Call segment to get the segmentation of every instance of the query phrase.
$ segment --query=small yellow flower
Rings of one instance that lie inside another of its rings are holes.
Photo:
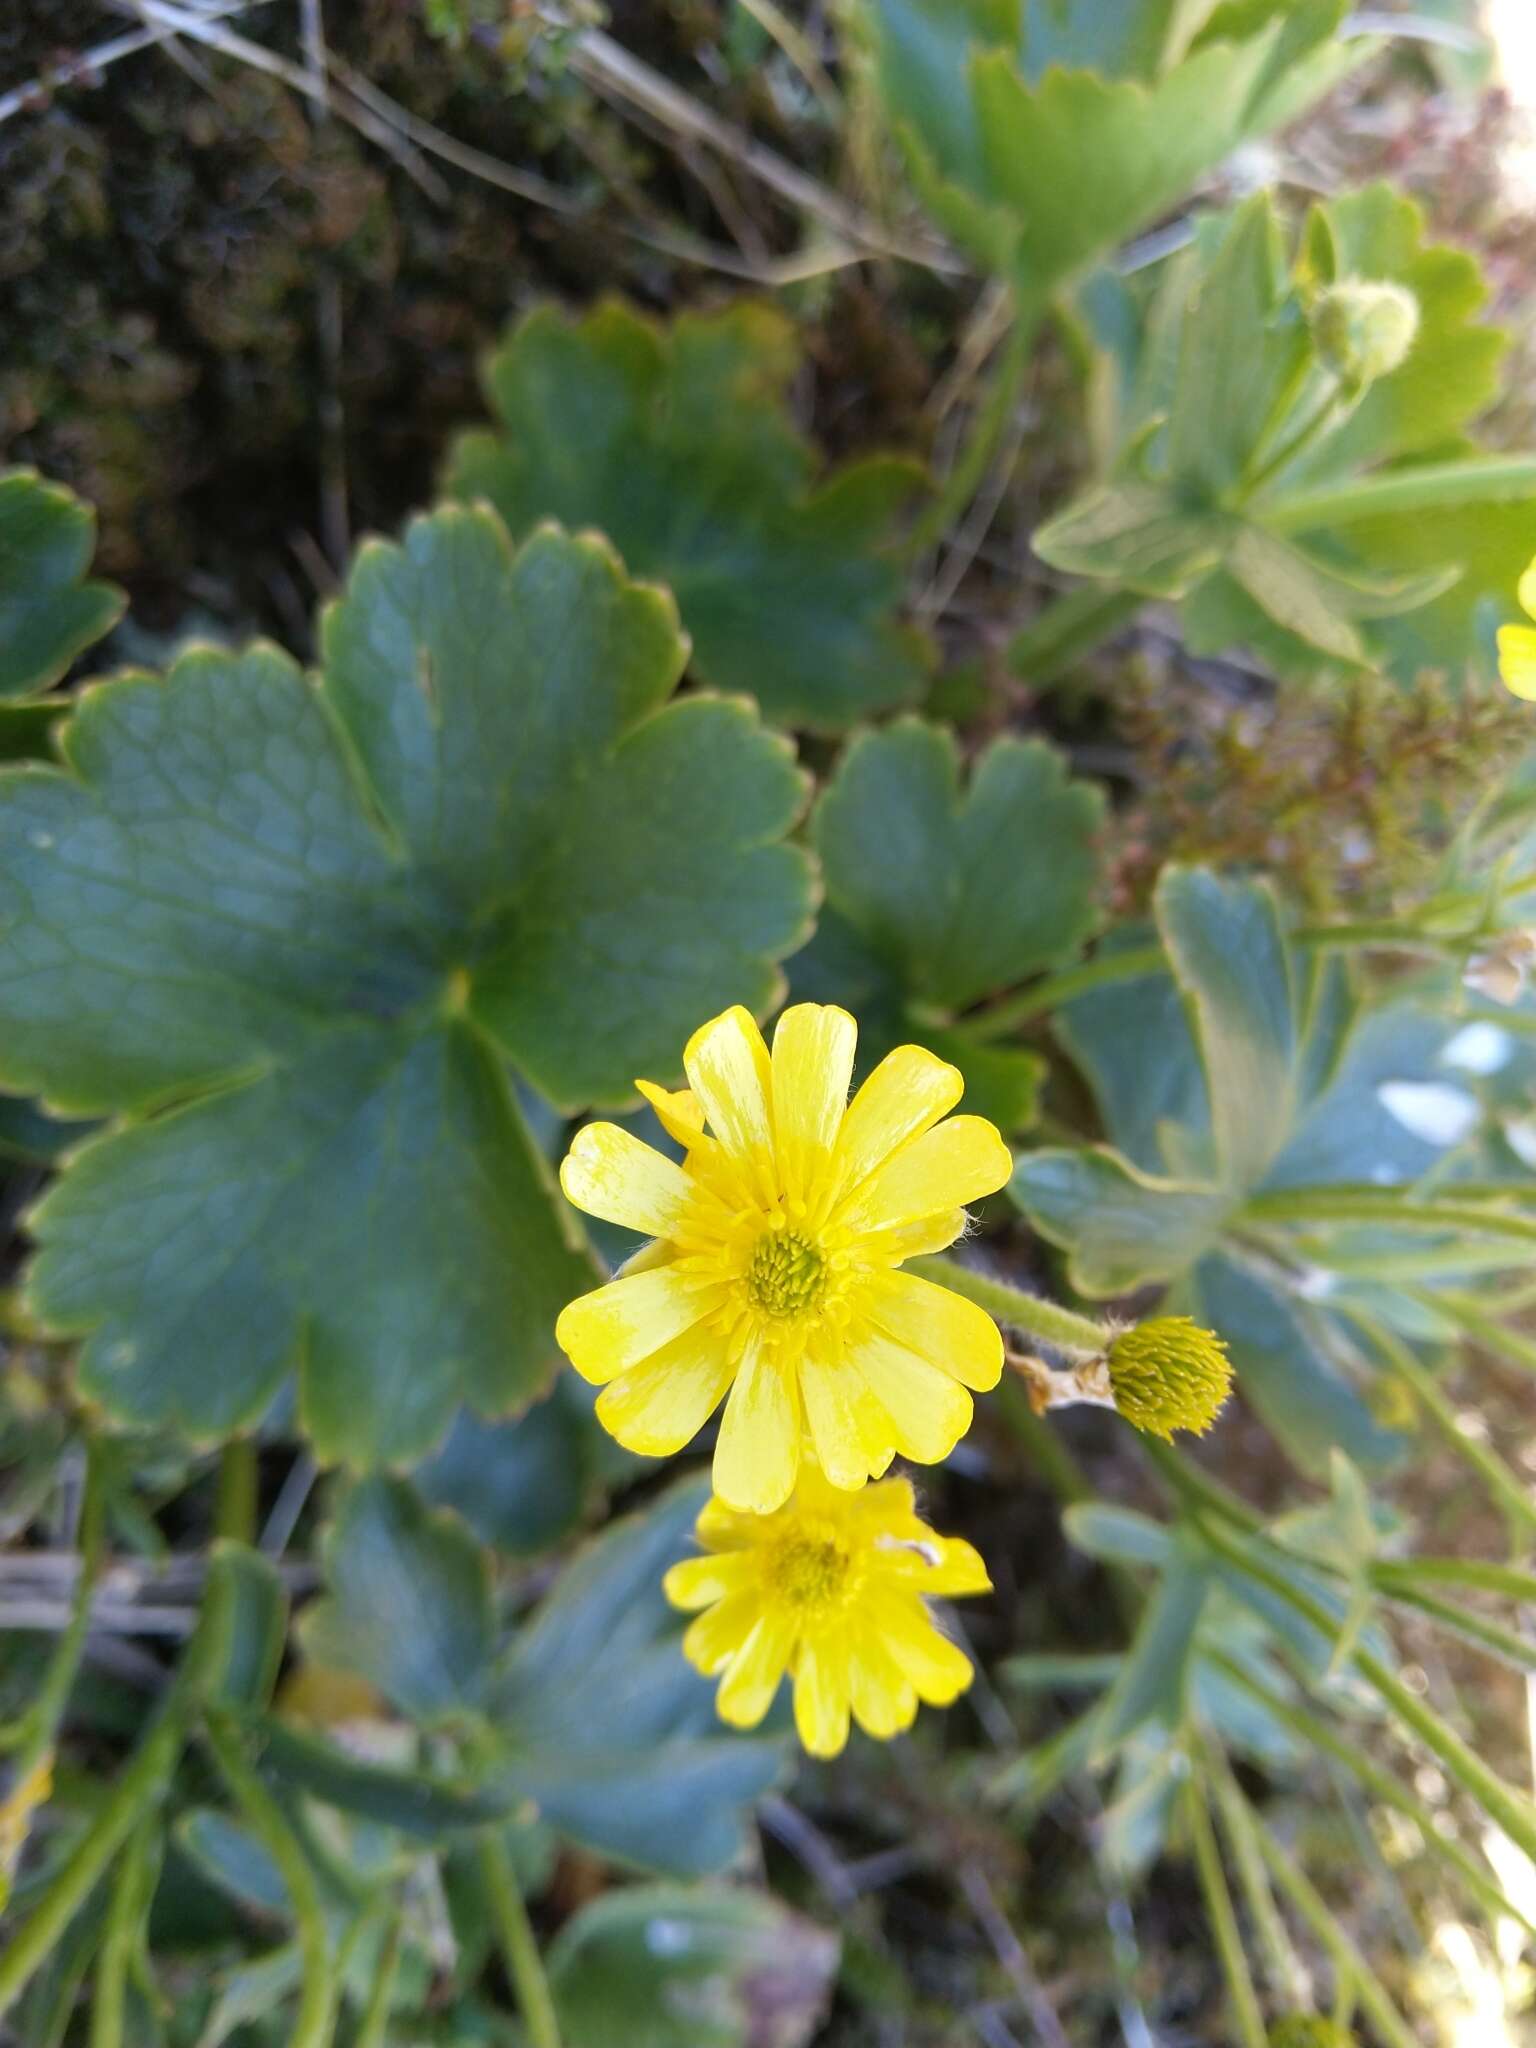
[[[1128,1421],[1145,1432],[1169,1439],[1177,1428],[1204,1434],[1228,1399],[1233,1374],[1222,1339],[1185,1316],[1167,1316],[1147,1320],[1118,1335],[1108,1348],[1107,1365],[1115,1406]]]
[[[564,1309],[556,1337],[578,1371],[603,1388],[596,1414],[622,1445],[650,1456],[678,1452],[726,1398],[714,1462],[714,1490],[734,1509],[770,1514],[794,1489],[805,1431],[833,1485],[851,1490],[884,1473],[896,1453],[926,1464],[944,1459],[971,1423],[971,1389],[990,1390],[1001,1376],[1002,1342],[992,1318],[953,1292],[896,1269],[911,1255],[941,1251],[964,1229],[963,1205],[1004,1185],[1012,1163],[996,1128],[976,1116],[946,1117],[964,1087],[959,1071],[916,1045],[892,1051],[848,1103],[856,1036],[854,1020],[839,1008],[802,1003],[780,1016],[771,1056],[751,1015],[737,1006],[703,1026],[683,1056],[690,1087],[678,1094],[636,1083],[687,1157],[680,1166],[611,1123],[583,1127],[561,1169],[561,1187],[577,1207],[655,1238],[615,1280]]]
[[[688,1660],[705,1676],[720,1678],[716,1711],[731,1726],[754,1727],[765,1717],[786,1671],[793,1679],[795,1720],[802,1743],[814,1755],[833,1756],[846,1744],[850,1715],[876,1738],[887,1739],[911,1726],[919,1703],[948,1706],[970,1685],[974,1670],[965,1654],[933,1625],[924,1599],[984,1592],[991,1587],[984,1564],[971,1544],[938,1536],[915,1513],[912,1486],[904,1479],[888,1480],[853,1494],[834,1488],[808,1458],[791,1499],[777,1513],[745,1516],[713,1498],[698,1518],[697,1536],[709,1554],[673,1566],[663,1584],[673,1605],[697,1613],[682,1641]]]
[[[1510,692],[1521,699],[1536,702],[1536,627],[1521,625],[1505,625],[1498,630],[1497,639],[1500,675]],[[1517,595],[1522,608],[1530,618],[1536,619],[1536,560],[1532,561],[1519,581]]]

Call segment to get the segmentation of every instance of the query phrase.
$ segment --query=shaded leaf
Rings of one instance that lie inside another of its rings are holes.
[[[567,2048],[680,2048],[804,2048],[824,2015],[841,1948],[839,1938],[757,1890],[648,1885],[618,1888],[587,1904],[561,1928],[548,1953],[549,1978]]]
[[[1008,1187],[1010,1194],[1041,1234],[1068,1251],[1072,1284],[1085,1295],[1109,1296],[1180,1273],[1212,1247],[1232,1209],[1232,1198],[1218,1189],[1148,1176],[1106,1147],[1076,1150],[1049,1148],[1027,1153],[1019,1161]]]
[[[546,518],[605,532],[633,572],[658,579],[674,591],[702,680],[755,694],[767,714],[789,723],[830,730],[915,697],[927,663],[919,640],[896,622],[902,577],[878,551],[922,474],[911,465],[876,458],[818,479],[816,453],[793,429],[783,402],[799,353],[792,323],[767,305],[743,303],[717,314],[684,314],[667,327],[611,302],[574,322],[552,309],[536,311],[511,332],[487,365],[487,388],[500,428],[461,436],[450,459],[446,487],[458,498],[488,497],[518,538]]]
[[[314,1661],[360,1674],[409,1718],[427,1722],[475,1708],[481,1701],[495,1643],[488,1560],[457,1516],[428,1509],[408,1482],[378,1474],[351,1485],[321,1545],[329,1597],[307,1608],[302,1623],[303,1644]]]
[[[58,1108],[134,1119],[89,1142],[35,1213],[30,1299],[46,1324],[82,1338],[81,1383],[118,1417],[212,1436],[253,1421],[297,1364],[304,1421],[322,1455],[366,1464],[419,1451],[444,1429],[459,1399],[501,1410],[534,1393],[553,1361],[553,1317],[593,1272],[508,1087],[507,1057],[555,1100],[623,1099],[636,1072],[669,1072],[688,1030],[732,999],[765,1007],[777,985],[772,962],[802,936],[810,892],[805,857],[778,842],[800,803],[801,781],[781,742],[757,729],[745,707],[704,698],[665,707],[683,655],[665,596],[628,583],[602,543],[543,530],[515,556],[491,513],[448,510],[414,522],[401,547],[370,542],[325,626],[326,679],[315,689],[274,649],[186,654],[164,682],[130,675],[89,692],[64,732],[67,766],[0,773],[0,1079]]]
[[[63,675],[77,656],[107,633],[121,615],[125,601],[122,592],[108,584],[84,580],[94,552],[95,513],[63,487],[43,481],[35,471],[23,468],[0,473],[0,699],[21,697],[45,690]]]
[[[813,833],[823,865],[828,902],[896,972],[907,999],[955,1011],[1075,952],[1091,930],[1099,863],[1095,843],[1103,799],[1090,785],[1069,781],[1062,757],[1040,741],[997,740],[981,755],[963,791],[957,749],[948,731],[911,719],[853,740],[814,813]]]
[[[238,1904],[258,1913],[286,1920],[291,1919],[290,1897],[282,1877],[264,1845],[238,1822],[216,1809],[196,1806],[179,1815],[174,1830],[176,1842],[202,1873]]]

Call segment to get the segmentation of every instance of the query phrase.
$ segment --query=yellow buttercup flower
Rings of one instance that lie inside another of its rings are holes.
[[[737,1006],[700,1028],[684,1051],[689,1089],[676,1093],[636,1083],[687,1157],[680,1166],[614,1124],[590,1124],[575,1136],[560,1182],[575,1206],[655,1238],[616,1280],[566,1307],[556,1337],[579,1372],[604,1388],[596,1413],[622,1445],[649,1456],[682,1449],[725,1398],[714,1464],[714,1490],[733,1508],[762,1514],[780,1508],[794,1488],[806,1431],[832,1484],[850,1490],[885,1472],[896,1452],[924,1464],[944,1459],[971,1423],[971,1389],[989,1390],[1001,1377],[1002,1339],[990,1316],[956,1294],[898,1269],[909,1256],[943,1250],[964,1228],[963,1205],[1004,1185],[1012,1163],[996,1128],[977,1116],[945,1117],[963,1092],[960,1072],[917,1045],[892,1051],[848,1103],[856,1037],[855,1021],[840,1008],[802,1003],[780,1016],[771,1056],[751,1015]]]
[[[708,1555],[674,1565],[663,1580],[667,1597],[677,1607],[698,1613],[683,1636],[684,1653],[701,1674],[719,1678],[717,1712],[731,1726],[752,1727],[764,1718],[786,1673],[793,1679],[795,1722],[804,1747],[816,1756],[836,1755],[847,1739],[850,1715],[871,1735],[885,1740],[911,1726],[919,1701],[946,1707],[969,1686],[974,1669],[963,1651],[933,1625],[924,1599],[984,1592],[991,1587],[984,1564],[970,1543],[937,1535],[915,1512],[912,1486],[904,1479],[888,1480],[853,1494],[834,1488],[808,1458],[789,1503],[766,1516],[737,1513],[715,1497],[702,1511],[695,1530]]]
[[[1506,625],[1498,630],[1497,639],[1500,675],[1510,692],[1523,700],[1536,701],[1536,626]],[[1522,608],[1531,619],[1536,619],[1536,560],[1532,561],[1519,581],[1517,595]]]

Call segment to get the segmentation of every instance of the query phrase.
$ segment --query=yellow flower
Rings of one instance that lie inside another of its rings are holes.
[[[963,1204],[1004,1185],[1011,1159],[994,1126],[972,1115],[944,1119],[963,1091],[959,1072],[917,1045],[892,1051],[848,1104],[857,1026],[842,1009],[803,1003],[780,1016],[771,1057],[751,1015],[737,1006],[703,1026],[683,1056],[691,1089],[676,1093],[636,1083],[687,1157],[680,1166],[611,1123],[583,1127],[561,1169],[561,1187],[578,1208],[655,1237],[616,1280],[567,1306],[556,1336],[579,1373],[604,1388],[596,1413],[622,1445],[647,1455],[671,1455],[689,1442],[728,1393],[714,1461],[714,1490],[734,1508],[763,1514],[781,1507],[794,1488],[805,1431],[833,1484],[855,1490],[900,1454],[926,1464],[945,1458],[971,1422],[971,1394],[997,1384],[1003,1356],[999,1332],[987,1314],[948,1290],[897,1270],[908,1256],[942,1250],[964,1229]]]
[[[728,1724],[751,1728],[764,1718],[787,1671],[793,1679],[796,1726],[806,1750],[823,1757],[839,1753],[847,1738],[850,1713],[869,1734],[885,1740],[911,1726],[919,1702],[947,1706],[970,1684],[974,1672],[967,1656],[933,1625],[924,1597],[989,1591],[986,1568],[971,1544],[939,1536],[915,1514],[912,1488],[905,1479],[888,1480],[853,1494],[834,1488],[808,1458],[791,1501],[771,1516],[740,1514],[713,1498],[698,1517],[697,1536],[709,1554],[671,1567],[663,1585],[673,1605],[697,1613],[682,1641],[688,1660],[707,1677],[720,1676],[716,1711]]]
[[[1536,627],[1521,625],[1505,625],[1498,630],[1497,639],[1500,675],[1512,694],[1525,700],[1536,701]],[[1532,561],[1519,581],[1517,595],[1522,608],[1530,618],[1536,619],[1536,560]]]

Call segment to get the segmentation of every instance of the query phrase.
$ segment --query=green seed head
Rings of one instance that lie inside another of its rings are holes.
[[[1357,2048],[1355,2034],[1332,2019],[1319,2015],[1292,2014],[1278,2021],[1269,2029],[1268,2048]]]
[[[1411,292],[1394,283],[1347,279],[1322,291],[1311,312],[1312,337],[1322,359],[1347,384],[1364,385],[1389,374],[1403,364],[1414,342],[1419,326],[1419,304]]]
[[[1178,1428],[1203,1434],[1227,1400],[1232,1376],[1223,1340],[1183,1315],[1150,1319],[1115,1337],[1108,1350],[1108,1367],[1115,1406],[1138,1429],[1169,1439]]]

